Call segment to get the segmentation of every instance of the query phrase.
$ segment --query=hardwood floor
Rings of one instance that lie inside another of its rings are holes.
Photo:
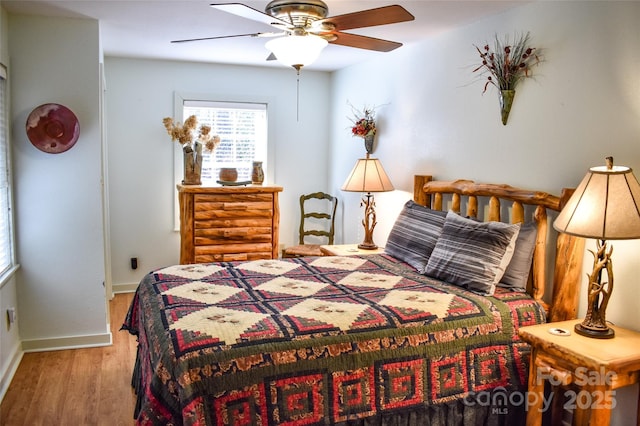
[[[110,303],[111,330],[113,337],[113,345],[108,347],[56,351],[24,354],[20,364],[0,407],[0,425],[7,426],[30,425],[134,425],[133,414],[135,402],[135,395],[130,385],[132,371],[135,360],[136,338],[125,331],[119,331],[133,294],[118,294]]]

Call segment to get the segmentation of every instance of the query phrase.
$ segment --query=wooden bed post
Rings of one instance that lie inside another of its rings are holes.
[[[428,175],[414,175],[414,201],[419,204],[427,207],[431,207],[431,196],[424,192],[423,188],[426,183],[432,180],[432,176]]]
[[[537,206],[534,215],[537,226],[536,244],[532,261],[532,268],[533,280],[531,280],[531,289],[528,291],[534,299],[538,301],[547,309],[549,306],[543,299],[546,289],[547,276],[546,272],[547,268],[547,242],[548,228],[547,211],[545,207],[541,206]]]
[[[579,298],[585,242],[585,239],[568,235],[559,232],[556,245],[556,262],[554,267],[553,290],[553,302],[548,321],[551,322],[562,321],[577,318],[577,311]],[[560,208],[564,206],[574,191],[573,189],[563,189],[561,196]]]

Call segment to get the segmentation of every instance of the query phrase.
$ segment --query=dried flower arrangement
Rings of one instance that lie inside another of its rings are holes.
[[[353,124],[351,128],[352,135],[364,138],[368,136],[374,136],[377,130],[375,122],[375,108],[364,107],[361,111],[357,110],[352,106],[353,117],[351,120]]]
[[[201,144],[205,151],[209,152],[213,151],[220,142],[220,137],[216,135],[210,135],[211,127],[204,125],[200,126],[197,138],[194,141],[193,132],[197,126],[197,119],[195,115],[190,115],[185,121],[183,125],[174,122],[173,118],[167,117],[163,119],[163,123],[168,133],[171,137],[172,141],[177,141],[182,145],[185,152],[189,152],[196,151],[192,145]]]
[[[171,137],[172,141],[177,141],[182,145],[184,165],[184,180],[181,182],[186,185],[201,184],[202,154],[203,149],[208,152],[212,152],[220,142],[220,137],[216,135],[210,135],[211,127],[204,125],[200,126],[197,138],[194,139],[193,133],[197,126],[197,116],[191,115],[185,121],[183,125],[179,123],[175,123],[173,119],[169,117],[163,118],[163,123],[168,133]]]
[[[529,47],[530,37],[529,33],[518,36],[514,36],[514,42],[510,44],[508,36],[502,42],[496,34],[493,51],[487,43],[482,49],[475,45],[474,46],[477,50],[482,60],[481,64],[472,71],[474,72],[480,71],[480,74],[489,74],[485,83],[483,93],[487,90],[488,86],[492,84],[500,90],[514,90],[518,83],[524,78],[531,76],[531,68],[536,65],[541,61],[536,48]]]

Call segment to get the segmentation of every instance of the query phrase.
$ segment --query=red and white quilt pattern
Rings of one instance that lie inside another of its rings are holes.
[[[525,294],[500,291],[493,297],[483,297],[420,275],[406,265],[386,255],[306,258],[195,265],[177,265],[152,272],[142,281],[124,327],[140,337],[139,362],[138,370],[150,373],[139,376],[139,424],[207,424],[234,425],[249,424],[276,425],[339,424],[396,410],[417,409],[463,397],[471,391],[526,384],[528,347],[516,339],[518,326],[543,321],[542,309]]]

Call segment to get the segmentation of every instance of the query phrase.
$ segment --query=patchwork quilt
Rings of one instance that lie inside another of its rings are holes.
[[[498,289],[494,296],[484,297],[416,273],[415,269],[387,255],[304,258],[171,266],[149,273],[140,283],[122,328],[139,337],[138,354],[132,381],[138,396],[135,418],[140,425],[303,425],[352,424],[356,420],[421,410],[495,389],[514,391],[526,388],[529,346],[517,338],[517,328],[544,321],[544,310],[526,294]]]

